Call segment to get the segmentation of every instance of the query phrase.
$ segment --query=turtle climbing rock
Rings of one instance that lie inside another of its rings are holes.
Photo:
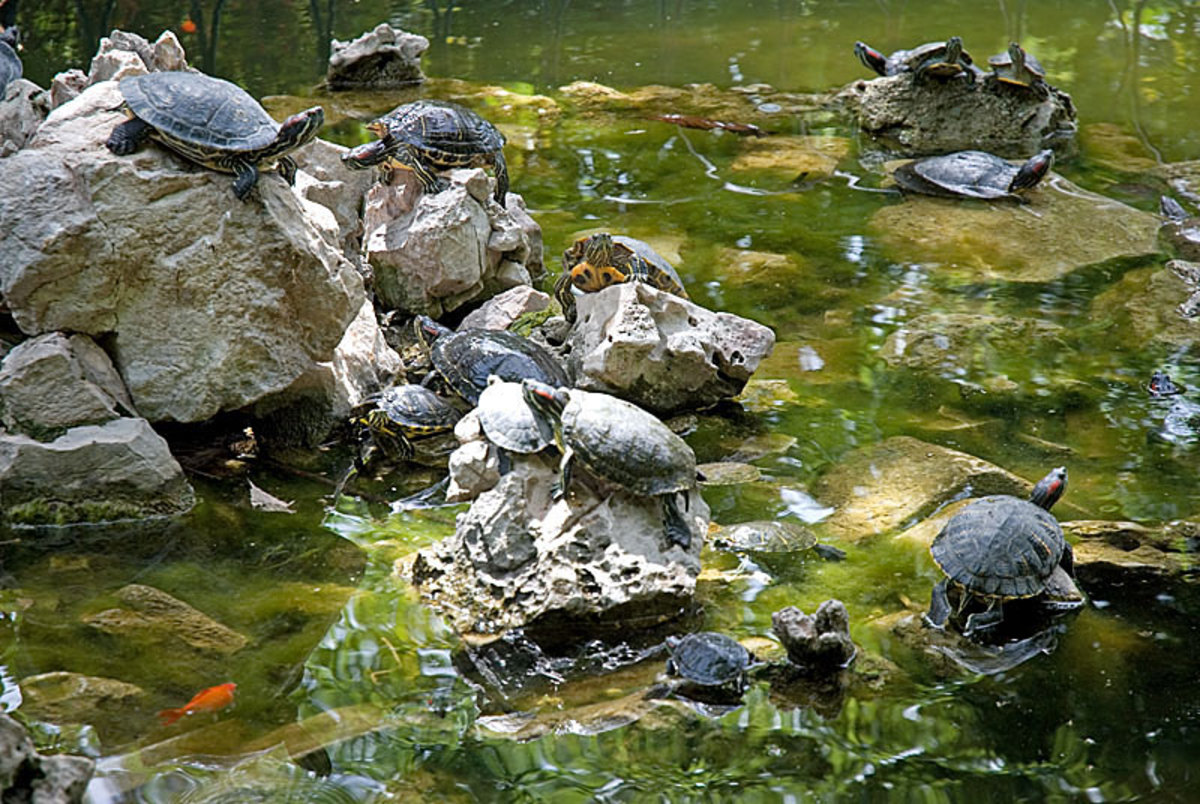
[[[190,161],[211,169],[236,175],[233,192],[244,201],[257,182],[260,168],[274,166],[290,184],[294,183],[297,166],[288,153],[313,139],[324,120],[323,109],[319,106],[302,111],[279,124],[246,92],[232,83],[199,73],[183,72],[155,72],[123,78],[119,85],[130,119],[114,128],[105,145],[115,154],[126,155],[136,151],[147,139],[154,139]]]
[[[447,432],[452,429],[462,415],[459,411],[429,389],[416,384],[403,384],[390,387],[368,400],[373,406],[355,419],[368,431],[369,439],[364,454],[377,446],[391,459],[405,460],[411,458],[415,451],[412,440]]]
[[[914,160],[898,167],[892,176],[903,191],[942,197],[986,199],[1021,199],[1017,194],[1035,187],[1049,171],[1053,163],[1053,151],[1047,149],[1042,151],[1019,166],[990,153],[973,150]]]
[[[748,650],[733,638],[716,632],[698,632],[679,637],[669,637],[666,642],[670,655],[666,668],[667,674],[681,680],[676,690],[686,697],[712,703],[733,703],[740,699],[747,686],[746,671],[755,658]]]
[[[1028,501],[1008,495],[994,495],[975,500],[953,516],[934,539],[930,549],[932,557],[946,577],[935,585],[926,621],[938,628],[959,617],[976,603],[982,603],[986,609],[967,614],[962,630],[967,635],[998,625],[1004,618],[1004,602],[1042,595],[1059,569],[1073,578],[1073,552],[1058,523],[1048,511],[1063,493],[1067,480],[1066,468],[1060,467],[1053,470],[1035,486]]]
[[[563,255],[563,273],[554,286],[554,294],[561,306],[568,321],[575,320],[575,293],[595,292],[612,285],[633,281],[643,282],[663,291],[687,299],[688,295],[678,274],[668,261],[659,254],[649,244],[634,238],[600,232],[577,239]]]

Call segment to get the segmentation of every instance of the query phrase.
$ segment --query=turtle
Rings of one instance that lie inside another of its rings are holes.
[[[986,610],[968,615],[962,632],[967,635],[996,626],[1004,620],[1004,601],[1028,598],[1043,594],[1050,579],[1059,567],[1073,578],[1073,552],[1058,523],[1048,511],[1061,496],[1067,483],[1067,470],[1059,466],[1036,484],[1028,501],[1009,495],[992,495],[975,500],[953,516],[934,539],[930,548],[931,556],[946,577],[935,585],[926,619],[933,627],[943,628],[952,614],[960,614],[973,601],[986,603]],[[951,609],[950,592],[958,597],[957,609]]]
[[[903,191],[943,197],[987,199],[1011,199],[1022,200],[1018,193],[1035,187],[1049,171],[1053,163],[1053,151],[1046,148],[1019,166],[1014,165],[998,156],[984,151],[969,150],[916,160],[903,164],[894,171],[894,179]]]
[[[0,99],[9,84],[23,76],[23,65],[18,53],[19,39],[20,39],[18,27],[13,26],[0,31]]]
[[[479,396],[477,411],[481,428],[488,440],[504,451],[522,454],[532,454],[538,452],[554,443],[553,427],[543,417],[536,414],[525,400],[521,383],[501,380],[496,374],[488,377],[488,385]]]
[[[864,66],[881,76],[889,76],[919,71],[924,66],[924,73],[939,77],[951,77],[965,71],[973,83],[977,72],[972,59],[962,48],[962,39],[956,36],[942,42],[929,42],[910,49],[895,51],[888,57],[861,41],[856,41],[853,52]]]
[[[664,528],[668,543],[689,549],[692,539],[691,527],[678,507],[677,494],[695,489],[698,478],[695,457],[691,447],[656,417],[631,403],[606,394],[552,386],[536,380],[522,380],[523,393],[530,406],[552,426],[557,444],[562,453],[559,479],[553,496],[560,499],[569,488],[573,462],[577,459],[590,472],[634,494],[659,497],[662,503]]]
[[[367,453],[371,447],[379,446],[388,457],[403,460],[411,458],[415,451],[412,440],[450,431],[461,417],[460,412],[428,388],[415,384],[404,384],[390,387],[368,399],[373,406],[355,420],[365,427],[370,436]]]
[[[1147,389],[1152,397],[1162,397],[1179,395],[1183,393],[1185,389],[1180,385],[1174,382],[1166,372],[1160,371],[1155,371],[1147,385]]]
[[[505,207],[509,181],[503,150],[506,138],[489,122],[471,110],[449,101],[419,100],[399,106],[366,126],[379,139],[352,149],[341,157],[344,164],[351,169],[362,169],[383,163],[386,168],[411,169],[427,193],[438,193],[449,186],[446,180],[433,174],[435,170],[490,165],[494,168],[496,180],[494,199]]]
[[[227,81],[199,73],[185,72],[155,72],[123,78],[118,84],[130,119],[115,127],[105,145],[118,156],[135,152],[148,139],[154,139],[191,161],[217,171],[235,174],[233,189],[238,199],[245,200],[257,181],[259,165],[276,165],[278,171],[290,184],[294,183],[297,166],[287,153],[312,140],[325,120],[323,110],[319,105],[298,113],[277,124],[260,104],[241,88]]]
[[[732,637],[716,632],[698,632],[679,637],[667,637],[666,644],[670,655],[666,664],[666,674],[682,679],[678,691],[687,697],[722,702],[740,699],[747,686],[746,670],[754,660],[753,654]]]
[[[846,555],[844,551],[832,546],[819,543],[815,534],[805,526],[789,520],[754,520],[720,527],[713,539],[714,546],[735,551],[753,553],[797,555],[811,549],[821,557],[831,560],[843,560]]]
[[[470,328],[457,332],[439,324],[427,316],[419,315],[413,320],[418,340],[428,347],[434,370],[454,392],[472,405],[476,405],[482,392],[487,388],[489,375],[495,375],[503,380],[516,382],[528,377],[556,386],[569,385],[569,380],[561,364],[549,351],[528,339],[507,331]]]
[[[643,241],[627,236],[598,232],[578,239],[563,254],[563,273],[554,286],[554,294],[569,321],[575,318],[574,292],[595,292],[611,285],[634,281],[644,282],[658,289],[686,299],[688,295],[678,274],[669,262]]]
[[[1163,195],[1160,199],[1160,213],[1163,218],[1163,224],[1159,231],[1159,239],[1166,249],[1182,260],[1193,261],[1200,261],[1200,218],[1190,215],[1184,207],[1173,198]]]
[[[1026,88],[1038,87],[1044,85],[1045,73],[1044,69],[1038,60],[1023,49],[1019,43],[1011,42],[1006,52],[989,57],[988,63],[992,70],[988,77],[992,80],[1004,84]]]

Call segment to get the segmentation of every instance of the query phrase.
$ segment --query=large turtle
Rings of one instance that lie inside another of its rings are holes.
[[[695,489],[697,482],[695,455],[689,446],[656,417],[633,404],[609,395],[551,386],[528,378],[522,384],[526,401],[553,426],[556,441],[563,453],[556,496],[561,497],[569,488],[573,462],[576,458],[592,473],[635,494],[659,497],[662,502],[664,526],[668,542],[688,549],[692,538],[691,526],[678,507],[677,494]]]
[[[18,54],[19,36],[19,30],[14,26],[0,31],[0,96],[1,98],[8,84],[22,77],[23,71],[22,62]]]
[[[943,197],[989,199],[1020,199],[1019,193],[1036,186],[1049,171],[1053,163],[1053,151],[1048,149],[1042,151],[1019,166],[990,153],[972,150],[914,160],[898,167],[893,175],[896,182],[904,191]]]
[[[1038,60],[1023,49],[1019,43],[1012,42],[1005,53],[990,57],[988,63],[992,70],[988,77],[997,82],[1024,88],[1035,88],[1044,85],[1045,73],[1044,69]]]
[[[563,255],[563,273],[554,286],[554,292],[569,322],[575,319],[574,292],[595,292],[611,285],[634,281],[644,282],[658,289],[686,299],[688,296],[679,276],[670,263],[645,242],[629,237],[600,232],[577,239]]]
[[[977,74],[971,56],[962,49],[961,37],[954,36],[943,42],[929,42],[911,49],[899,50],[887,56],[859,40],[854,44],[854,53],[863,65],[881,76],[890,76],[906,73],[916,73],[919,78],[928,75],[941,78],[950,77],[963,73],[973,82]]]
[[[446,432],[452,429],[462,415],[459,411],[426,387],[414,384],[403,384],[390,387],[369,399],[370,409],[356,417],[356,421],[367,429],[370,439],[366,453],[372,446],[379,446],[389,458],[404,460],[411,458],[415,451],[411,440]]]
[[[755,657],[734,638],[715,632],[698,632],[679,637],[668,637],[666,642],[670,655],[666,665],[666,674],[682,679],[677,691],[684,696],[703,701],[722,703],[734,702],[741,697],[747,686],[746,671]]]
[[[1059,569],[1073,577],[1073,552],[1058,523],[1048,511],[1062,494],[1067,482],[1067,471],[1059,466],[1036,484],[1028,501],[1008,495],[994,495],[975,500],[953,516],[934,539],[930,549],[931,555],[946,577],[934,587],[926,620],[935,627],[943,627],[953,614],[960,614],[973,602],[986,603],[986,610],[967,615],[963,631],[965,635],[998,625],[1004,618],[1003,602],[1011,600],[1029,598],[1045,593],[1052,577]],[[956,607],[951,606],[951,593],[958,598]]]
[[[435,175],[433,171],[461,167],[493,165],[496,177],[495,200],[504,207],[509,181],[503,150],[505,138],[492,124],[474,112],[455,103],[431,100],[420,100],[402,105],[366,126],[379,139],[352,149],[341,158],[351,169],[362,169],[383,163],[386,167],[412,170],[427,193],[437,193],[449,186],[446,180]]]
[[[415,317],[414,324],[418,339],[429,348],[431,361],[435,371],[454,392],[473,405],[477,404],[490,376],[495,374],[502,380],[516,382],[529,377],[558,387],[570,383],[559,361],[545,349],[532,341],[511,332],[470,328],[456,332],[423,315]]]
[[[217,171],[235,174],[233,186],[236,197],[244,200],[257,182],[259,168],[274,165],[289,184],[295,183],[296,163],[286,154],[313,139],[324,120],[322,107],[313,107],[290,117],[280,125],[246,92],[232,83],[202,74],[189,72],[154,72],[123,78],[119,85],[130,119],[114,128],[105,145],[115,154],[124,155],[134,152],[148,139],[154,139],[191,161]]]

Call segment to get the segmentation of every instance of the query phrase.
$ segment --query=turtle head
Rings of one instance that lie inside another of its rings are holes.
[[[556,388],[548,384],[527,378],[522,380],[522,392],[525,399],[536,412],[557,421],[569,400],[568,390],[564,388]]]
[[[611,265],[614,245],[612,235],[606,232],[600,232],[587,237],[583,249],[585,262],[597,267]]]
[[[872,48],[862,41],[856,41],[854,48],[855,55],[864,66],[882,76],[886,74],[886,57],[878,51]]]
[[[347,168],[354,170],[365,169],[383,162],[389,155],[392,150],[388,141],[381,139],[352,148],[340,157]]]
[[[431,317],[424,315],[419,315],[414,318],[414,329],[418,342],[427,349],[439,338],[452,333],[453,331],[435,321]]]
[[[952,36],[946,42],[945,49],[944,61],[951,64],[959,62],[962,55],[963,47],[963,42],[961,37],[957,36]]]
[[[1008,47],[1007,52],[1011,62],[1011,67],[1014,74],[1018,75],[1023,72],[1026,60],[1026,53],[1022,47],[1016,42],[1011,42]]]
[[[1067,470],[1063,467],[1057,467],[1036,484],[1030,495],[1030,501],[1048,511],[1062,495],[1067,483]]]
[[[1160,214],[1165,218],[1171,221],[1183,221],[1188,217],[1188,213],[1180,203],[1170,196],[1164,195],[1160,197]]]
[[[282,123],[276,138],[276,142],[286,146],[288,150],[302,146],[312,140],[324,123],[324,116],[323,107],[315,106],[291,116]]]
[[[1054,154],[1052,150],[1046,149],[1037,154],[1022,165],[1016,176],[1010,181],[1009,192],[1016,192],[1029,189],[1037,185],[1049,171],[1054,162]]]

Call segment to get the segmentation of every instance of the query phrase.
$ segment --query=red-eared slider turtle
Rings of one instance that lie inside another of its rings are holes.
[[[820,557],[830,560],[843,560],[846,555],[844,551],[832,546],[819,543],[815,534],[805,526],[789,520],[754,520],[720,527],[712,538],[713,545],[718,548],[747,553],[799,555],[811,549]]]
[[[502,380],[514,382],[529,378],[558,387],[570,384],[566,373],[556,358],[538,344],[511,332],[470,328],[457,333],[425,316],[417,316],[414,323],[418,339],[429,348],[431,361],[436,372],[454,392],[473,405],[477,404],[481,393],[487,388],[489,375],[496,375]]]
[[[995,155],[981,151],[963,151],[911,161],[900,166],[893,174],[897,184],[905,191],[943,197],[989,199],[1019,199],[1018,193],[1035,187],[1049,171],[1053,161],[1053,151],[1048,149],[1042,151],[1018,167]]]
[[[569,488],[573,460],[577,459],[593,474],[638,495],[659,497],[662,502],[664,525],[668,542],[688,549],[692,538],[691,526],[678,507],[677,494],[695,489],[697,482],[695,455],[689,446],[656,417],[631,403],[608,395],[552,386],[533,380],[522,382],[525,399],[553,428],[558,446],[563,452],[556,495],[561,497]]]
[[[413,440],[446,432],[452,429],[462,415],[459,411],[426,387],[412,383],[390,387],[368,400],[374,407],[357,417],[357,422],[366,427],[373,445],[378,445],[389,458],[407,461],[414,453]]]
[[[1053,470],[1035,486],[1028,502],[1009,495],[988,496],[972,502],[952,517],[935,538],[930,549],[933,558],[946,577],[934,587],[927,620],[936,627],[943,627],[952,614],[959,615],[973,600],[986,604],[986,611],[969,614],[962,629],[965,635],[999,624],[1003,619],[1003,601],[1034,597],[1045,592],[1050,578],[1060,566],[1069,576],[1073,576],[1073,552],[1058,523],[1048,511],[1063,493],[1067,480],[1066,468],[1060,467]],[[951,607],[951,593],[958,598],[956,607]]]
[[[191,161],[211,169],[237,175],[233,185],[236,197],[244,200],[257,182],[259,166],[277,165],[278,172],[290,183],[294,183],[296,165],[287,153],[311,140],[324,122],[322,107],[313,107],[290,117],[281,126],[245,91],[229,82],[198,73],[182,72],[155,72],[123,78],[119,85],[130,119],[114,128],[105,145],[115,154],[124,155],[134,152],[148,139],[154,139]]]
[[[1147,389],[1152,397],[1161,397],[1178,395],[1184,392],[1184,388],[1174,382],[1166,372],[1159,371],[1155,371],[1147,385]]]
[[[486,437],[500,449],[521,454],[530,454],[538,452],[555,442],[553,428],[544,416],[536,414],[525,399],[521,384],[516,382],[506,382],[494,375],[489,378],[489,384],[479,397],[477,411],[481,427]]]
[[[16,27],[10,27],[0,32],[0,97],[8,84],[22,77],[23,71],[22,62],[18,54],[19,32]]]
[[[854,46],[854,53],[862,64],[882,77],[912,72],[944,78],[966,73],[970,81],[974,80],[977,71],[969,54],[962,49],[962,39],[956,36],[946,41],[925,43],[912,49],[894,51],[889,57],[859,40]]]
[[[1029,54],[1015,41],[1008,46],[1007,52],[990,57],[988,63],[992,70],[989,76],[992,80],[1006,84],[1026,88],[1036,87],[1044,84],[1045,74],[1044,68],[1036,58]]]
[[[504,207],[509,181],[503,150],[505,138],[492,124],[471,110],[454,103],[430,100],[420,100],[400,106],[369,124],[368,129],[380,139],[352,149],[341,158],[351,169],[361,169],[386,162],[386,167],[412,170],[427,193],[437,193],[449,186],[446,180],[433,174],[435,170],[490,165],[494,167],[496,178],[495,200]]]
[[[746,671],[753,660],[752,654],[732,637],[714,632],[700,632],[678,637],[668,637],[666,642],[670,655],[666,665],[667,674],[683,680],[678,691],[684,696],[706,701],[727,702],[739,699],[747,687]]]
[[[595,292],[611,285],[634,281],[644,282],[658,289],[686,299],[688,296],[679,276],[670,263],[645,242],[629,237],[601,232],[577,239],[563,255],[563,274],[555,284],[554,294],[560,303],[568,320],[575,320],[574,292]]]
[[[1191,261],[1200,261],[1200,218],[1190,215],[1180,203],[1171,197],[1163,195],[1160,199],[1160,212],[1163,218],[1163,224],[1160,230],[1160,242],[1164,243],[1164,247],[1180,259]]]

